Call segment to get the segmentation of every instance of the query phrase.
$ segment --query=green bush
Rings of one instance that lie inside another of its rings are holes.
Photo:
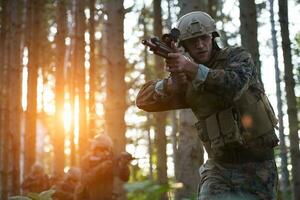
[[[37,193],[28,193],[27,196],[19,196],[9,197],[9,200],[52,200],[51,196],[54,194],[55,190],[46,190],[48,191],[44,191],[39,194]]]
[[[161,195],[162,194],[169,191],[170,187],[167,185],[159,185],[155,183],[152,181],[147,180],[147,181],[136,182],[134,183],[129,183],[125,184],[125,188],[127,192],[127,196],[128,200],[159,200]]]

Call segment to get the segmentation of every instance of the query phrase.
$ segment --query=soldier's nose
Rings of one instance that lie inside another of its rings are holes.
[[[196,48],[203,48],[204,44],[203,40],[201,38],[197,38],[195,45]]]

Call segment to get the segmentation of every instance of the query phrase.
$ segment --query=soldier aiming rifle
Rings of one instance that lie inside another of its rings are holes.
[[[144,40],[143,44],[147,45],[156,54],[165,58],[166,70],[171,73],[171,77],[147,82],[140,90],[136,102],[137,106],[145,111],[152,112],[190,108],[195,115],[198,121],[195,125],[198,130],[198,134],[208,154],[208,161],[200,167],[200,176],[198,194],[198,200],[251,199],[276,200],[277,172],[274,156],[274,148],[279,142],[274,130],[277,120],[260,81],[254,64],[250,54],[241,47],[234,47],[220,48],[215,40],[219,35],[214,20],[205,12],[197,11],[186,14],[179,19],[176,27],[178,38],[177,47],[174,39],[168,44],[157,39]],[[183,47],[187,56],[180,52],[178,47]]]
[[[91,142],[91,149],[85,157],[83,158],[81,166],[82,173],[81,184],[77,191],[76,199],[79,200],[85,199],[86,200],[111,200],[115,199],[116,195],[114,191],[114,178],[117,177],[123,181],[128,181],[130,173],[129,168],[129,162],[133,159],[131,155],[127,152],[123,152],[118,156],[114,155],[113,150],[113,144],[111,140],[108,136],[104,134],[100,134],[95,137]]]

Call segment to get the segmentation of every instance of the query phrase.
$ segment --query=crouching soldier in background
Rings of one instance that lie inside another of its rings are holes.
[[[69,169],[64,178],[61,182],[54,186],[53,185],[53,189],[55,190],[55,192],[53,196],[53,200],[73,200],[75,197],[75,191],[80,182],[81,174],[80,169],[75,167],[73,167]]]
[[[30,174],[27,176],[22,184],[22,187],[24,194],[31,193],[39,193],[43,191],[48,190],[50,186],[49,183],[49,179],[47,175],[48,174],[45,174],[43,166],[39,163],[35,163],[31,168]]]
[[[81,183],[77,191],[76,198],[78,200],[111,200],[115,199],[115,195],[113,191],[114,179],[115,177],[119,177],[123,181],[128,181],[130,173],[129,168],[129,163],[132,159],[132,156],[126,152],[122,152],[120,156],[116,157],[113,153],[113,144],[110,138],[106,134],[102,134],[97,136],[92,140],[91,145],[91,149],[88,153],[82,160],[81,168],[82,172],[82,176]]]
[[[49,178],[50,188],[54,188],[53,187],[58,185],[59,183],[63,181],[63,175],[60,173],[54,172]]]

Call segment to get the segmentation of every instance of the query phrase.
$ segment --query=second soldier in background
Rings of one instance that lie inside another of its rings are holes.
[[[82,159],[81,168],[82,173],[81,184],[77,190],[76,199],[79,200],[113,200],[118,195],[114,193],[114,178],[119,177],[123,181],[128,181],[130,173],[129,167],[129,163],[132,158],[130,154],[123,151],[120,156],[116,157],[113,152],[113,144],[111,140],[108,136],[104,134],[100,134],[93,139],[91,143],[91,148],[87,155]]]

